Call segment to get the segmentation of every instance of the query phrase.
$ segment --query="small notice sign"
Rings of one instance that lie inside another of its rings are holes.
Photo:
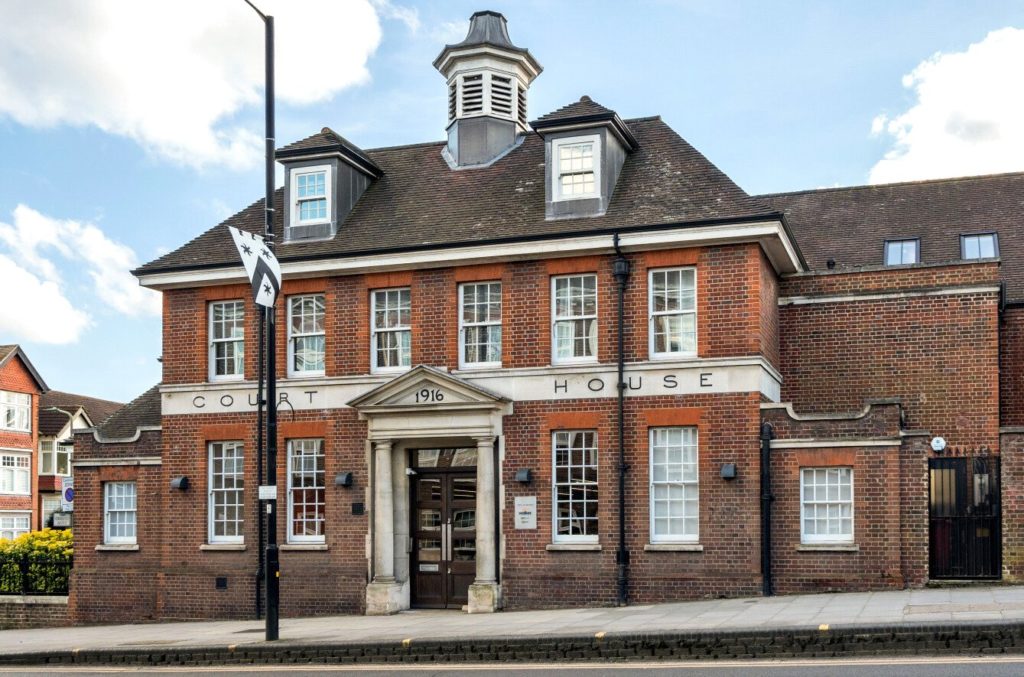
[[[61,510],[64,512],[73,512],[74,506],[73,502],[74,498],[73,476],[62,477],[61,498]]]
[[[277,500],[277,485],[262,485],[258,487],[258,500]]]
[[[537,529],[536,512],[536,496],[519,496],[514,499],[515,520],[514,521],[515,529]]]

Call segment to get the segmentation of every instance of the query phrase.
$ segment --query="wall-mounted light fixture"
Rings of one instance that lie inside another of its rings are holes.
[[[515,481],[524,484],[529,484],[532,480],[532,469],[518,469],[515,474]]]
[[[343,472],[336,475],[335,480],[335,485],[342,487],[351,487],[353,484],[353,472]]]
[[[172,490],[186,491],[189,487],[189,481],[188,477],[184,476],[179,476],[171,479],[170,486]]]
[[[721,465],[720,474],[721,478],[728,480],[736,479],[737,475],[737,467],[735,463],[727,463]]]

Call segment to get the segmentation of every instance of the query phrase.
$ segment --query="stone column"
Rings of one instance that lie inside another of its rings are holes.
[[[477,438],[477,485],[476,514],[476,579],[470,587],[468,608],[470,613],[486,613],[496,611],[498,604],[496,539],[496,524],[495,520],[496,498],[494,450],[494,437]]]
[[[366,600],[366,614],[371,615],[380,615],[397,613],[401,609],[400,586],[396,584],[394,573],[394,511],[391,449],[392,444],[390,440],[376,441],[374,446],[373,523],[374,527],[373,544],[373,556],[374,572],[373,581],[367,585]]]

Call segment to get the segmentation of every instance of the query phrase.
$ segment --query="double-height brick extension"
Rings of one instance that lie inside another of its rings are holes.
[[[919,586],[931,579],[1019,579],[1024,572],[1021,524],[1024,439],[1024,252],[1020,241],[1024,174],[750,196],[657,117],[625,119],[587,97],[528,122],[526,93],[542,69],[532,53],[511,43],[503,15],[480,11],[463,42],[445,46],[433,64],[447,81],[447,141],[364,151],[328,128],[276,152],[286,180],[275,196],[276,248],[285,280],[276,306],[279,404],[278,513],[282,614],[391,613],[411,607],[506,609],[652,603],[704,597]],[[254,616],[257,612],[261,506],[257,496],[256,393],[259,317],[226,226],[262,233],[262,200],[135,272],[143,285],[163,292],[163,381],[95,430],[76,434],[76,552],[70,609],[77,622]]]

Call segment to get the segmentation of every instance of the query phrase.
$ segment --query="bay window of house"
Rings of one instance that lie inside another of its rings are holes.
[[[650,433],[650,543],[697,543],[699,535],[698,461],[697,431],[695,427],[651,428]]]
[[[411,367],[411,296],[409,288],[374,290],[371,295],[371,367],[374,372],[398,371]]]
[[[44,497],[42,500],[42,524],[44,528],[48,527],[52,527],[52,515],[56,512],[61,511],[62,507],[61,497],[57,496],[52,497]]]
[[[598,135],[557,139],[552,142],[552,153],[554,157],[553,169],[551,173],[553,184],[551,194],[555,201],[600,197],[600,141]]]
[[[464,283],[459,287],[460,319],[460,367],[501,367],[502,333],[501,315],[502,311],[501,282]]]
[[[679,268],[649,271],[649,344],[651,358],[662,358],[695,356],[697,348],[696,292],[696,271],[692,268]]]
[[[817,468],[802,468],[800,476],[801,506],[801,542],[806,544],[853,543],[853,469],[848,467],[819,467]]]
[[[300,439],[288,441],[288,520],[289,526],[288,543],[325,543],[325,463],[323,439]]]
[[[597,277],[593,274],[562,276],[552,278],[552,305],[553,325],[552,342],[554,363],[591,362],[597,360]]]
[[[61,444],[51,439],[40,440],[39,447],[40,454],[39,459],[39,471],[41,475],[57,475],[66,476],[70,475],[71,461],[73,445]]]
[[[290,297],[288,301],[288,376],[310,376],[323,375],[325,371],[325,296],[321,294]]]
[[[244,375],[244,303],[240,301],[220,301],[209,304],[209,360],[210,380],[225,380],[242,379]]]
[[[114,545],[137,544],[137,490],[135,481],[104,482],[104,543]]]
[[[241,442],[233,441],[227,442],[210,442],[209,447],[209,459],[208,538],[210,544],[225,543],[243,543],[244,504],[243,446]]]
[[[11,453],[3,452],[0,456],[0,494],[31,495],[30,454]]]
[[[27,393],[20,393],[0,390],[0,429],[21,432],[31,432],[31,395]]]
[[[553,474],[554,478],[553,542],[558,543],[598,543],[598,487],[597,434],[593,431],[558,431],[553,433]]]
[[[12,540],[30,531],[31,512],[0,512],[0,540],[7,539]]]

